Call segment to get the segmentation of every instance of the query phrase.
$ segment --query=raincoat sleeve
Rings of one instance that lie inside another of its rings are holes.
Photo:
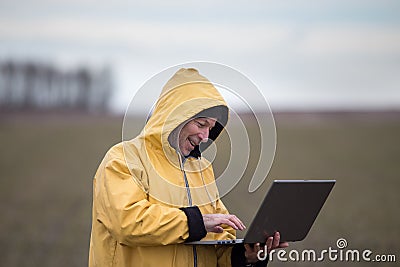
[[[147,199],[147,195],[131,175],[142,176],[144,172],[138,167],[131,174],[126,165],[124,159],[118,158],[105,158],[100,166],[95,178],[97,181],[95,190],[96,208],[96,217],[119,243],[130,246],[149,246],[182,243],[189,238],[189,231],[188,220],[185,212],[179,209],[151,203]],[[142,177],[136,177],[140,180]]]

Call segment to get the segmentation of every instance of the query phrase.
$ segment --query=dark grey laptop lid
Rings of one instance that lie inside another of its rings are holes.
[[[286,241],[290,242],[303,240],[307,235],[333,187],[336,181],[334,180],[275,180],[269,190],[263,201],[256,215],[248,229],[244,239],[244,243],[261,243],[265,242],[266,237],[273,235],[276,231],[280,232],[282,242]]]

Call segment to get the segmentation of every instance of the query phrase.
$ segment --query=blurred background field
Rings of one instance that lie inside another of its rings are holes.
[[[1,211],[0,236],[1,266],[87,266],[91,218],[92,178],[100,161],[109,147],[121,140],[122,116],[87,115],[79,113],[39,113],[29,114],[21,113],[4,113],[0,115],[0,145],[1,149],[0,166],[1,171],[0,202]],[[399,194],[400,116],[400,112],[351,113],[339,112],[323,113],[275,113],[278,140],[275,159],[269,177],[262,187],[268,187],[272,179],[336,179],[337,183],[305,241],[291,245],[290,249],[312,248],[317,250],[335,248],[337,238],[346,238],[349,248],[371,250],[376,254],[395,254],[398,262],[400,255],[400,235]],[[237,196],[228,195],[223,199],[232,211],[251,209],[252,205]],[[297,266],[354,266],[358,263],[335,262],[326,261],[322,263],[291,263]],[[275,261],[269,264],[276,267],[287,264]],[[392,263],[382,263],[381,266],[397,266]],[[357,264],[370,266],[371,262]]]

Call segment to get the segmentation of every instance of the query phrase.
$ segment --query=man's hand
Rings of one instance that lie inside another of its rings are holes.
[[[203,219],[205,227],[208,233],[209,232],[222,233],[224,229],[220,226],[223,224],[230,226],[234,229],[237,230],[243,230],[246,228],[239,218],[238,220],[238,218],[234,215],[230,214],[203,214]]]
[[[263,250],[260,256],[264,258],[264,253],[268,253],[272,250],[278,248],[285,248],[289,246],[288,242],[280,242],[280,234],[281,233],[277,232],[272,236],[267,238],[265,246],[262,248],[260,247],[260,243],[255,243],[253,247],[252,248],[250,244],[244,244],[245,249],[245,256],[248,263],[254,263],[258,261],[259,260],[257,256],[260,250]],[[264,248],[266,247],[267,251],[264,251]]]

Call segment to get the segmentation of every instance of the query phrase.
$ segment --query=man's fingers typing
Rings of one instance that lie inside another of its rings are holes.
[[[231,214],[232,218],[231,216],[231,221],[233,221],[238,228],[239,230],[243,230],[247,228],[245,226],[239,218],[236,217],[238,216],[232,215]]]
[[[244,230],[245,228],[242,222],[235,216],[230,216],[226,218],[224,218],[226,219],[222,222],[232,227],[236,230]]]
[[[205,227],[208,232],[221,232],[221,228],[223,230],[221,226],[223,224],[227,225],[231,227],[236,230],[244,230],[245,228],[244,224],[234,215],[226,214],[203,214],[203,219]]]

